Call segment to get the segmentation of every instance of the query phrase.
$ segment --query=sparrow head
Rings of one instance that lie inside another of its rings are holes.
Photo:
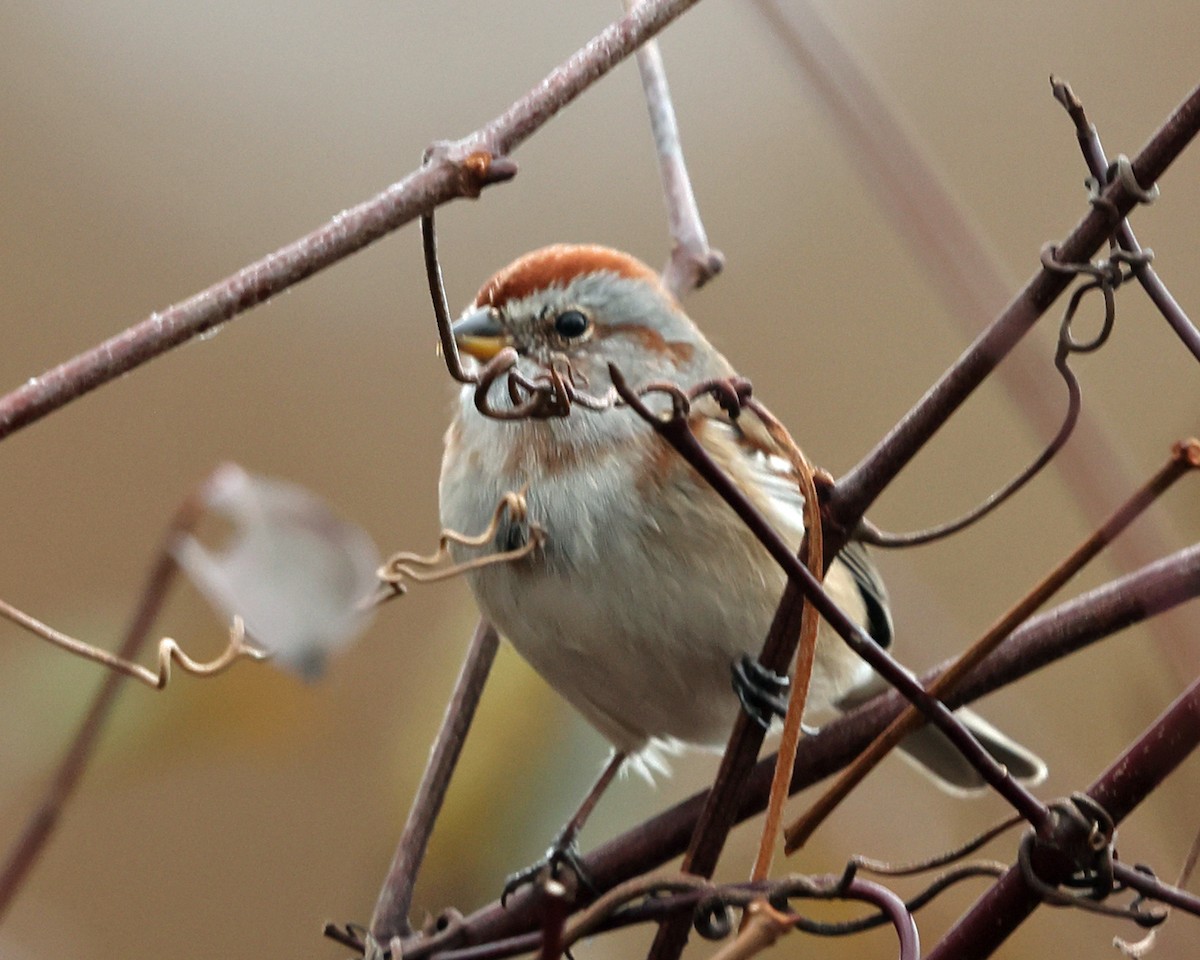
[[[564,359],[594,392],[609,384],[608,363],[616,364],[632,383],[658,378],[686,382],[730,373],[724,360],[707,341],[662,284],[657,273],[630,255],[602,246],[560,244],[528,253],[503,269],[484,284],[473,303],[452,327],[460,350],[484,362],[507,346],[512,346],[523,360],[522,366],[547,368],[556,360]]]

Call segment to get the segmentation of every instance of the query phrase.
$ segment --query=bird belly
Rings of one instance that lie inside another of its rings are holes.
[[[590,463],[587,469],[490,474],[468,456],[447,461],[442,480],[442,523],[469,535],[483,530],[504,493],[527,485],[528,520],[545,529],[545,546],[528,558],[478,569],[467,576],[482,612],[539,673],[620,751],[636,752],[653,740],[670,738],[709,747],[725,742],[738,708],[730,668],[739,655],[760,651],[785,584],[783,573],[733,511],[691,470],[673,458],[652,496],[638,496],[641,477],[629,458],[615,451]],[[809,708],[825,708],[870,676],[870,670],[825,628],[820,633]],[[845,569],[835,564],[826,583],[835,589]],[[786,518],[776,517],[788,539],[799,542],[799,531],[786,528]],[[862,604],[852,586],[838,601]],[[847,605],[847,613],[862,622],[865,612]],[[509,531],[500,531],[497,546],[512,541]]]
[[[641,749],[652,739],[672,738],[711,746],[723,741],[731,726],[738,705],[731,686],[730,665],[741,652],[757,648],[768,627],[777,592],[764,590],[748,604],[732,607],[720,599],[730,586],[689,576],[668,583],[653,568],[654,558],[644,554],[636,559],[586,565],[565,575],[537,565],[496,567],[476,573],[473,586],[480,606],[528,662],[617,748],[630,753]]]

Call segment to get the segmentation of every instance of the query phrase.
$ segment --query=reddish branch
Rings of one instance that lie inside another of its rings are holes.
[[[951,317],[970,338],[991,321],[1010,296],[1014,283],[903,119],[835,31],[825,21],[812,0],[754,0],[774,39],[781,44],[806,81],[805,90],[826,108],[832,131],[844,141],[846,162],[857,166],[863,187],[869,191],[916,262],[923,268]],[[1134,486],[1101,419],[1086,417],[1074,426],[1075,440],[1056,457],[1056,465],[1071,485],[1084,515],[1096,523]],[[1050,436],[1060,422],[1059,397],[1042,364],[1029,355],[1014,355],[998,372],[999,380],[1038,436]],[[1131,569],[1170,548],[1160,524],[1142,524],[1113,549],[1119,568]],[[1163,645],[1178,660],[1178,645]]]
[[[835,485],[827,505],[825,555],[829,563],[876,498],[1015,346],[1070,283],[1071,276],[1043,267],[998,317],[863,460]],[[733,821],[744,777],[761,745],[761,734],[750,724],[739,722],[735,727],[701,825],[686,857],[693,870],[710,876]],[[1132,164],[1133,176],[1143,189],[1157,180],[1200,130],[1200,91],[1197,87],[1156,132]],[[1096,204],[1056,250],[1058,263],[1086,262],[1102,245],[1119,222],[1139,202],[1139,196],[1118,179],[1104,189],[1104,203]],[[800,576],[791,576],[760,658],[764,665],[776,670],[784,669],[794,654],[803,597],[816,601],[813,587]],[[652,960],[677,960],[687,939],[687,926],[680,920],[665,922],[650,954]],[[1021,792],[1010,782],[1004,793],[1014,803]],[[1034,813],[1023,798],[1019,799],[1026,816]]]
[[[1200,467],[1200,441],[1191,440],[1174,445],[1169,461],[1126,501],[1091,535],[988,629],[986,633],[963,654],[929,691],[941,697],[1015,629],[1041,607],[1163,494],[1173,484],[1187,473]],[[855,761],[804,815],[787,829],[785,851],[790,853],[802,846],[819,825],[886,754],[923,722],[920,714],[911,706]]]
[[[517,168],[506,156],[586,89],[698,0],[647,0],[591,40],[498,117],[461,140],[434,147],[426,164],[373,198],[348,209],[318,229],[185,300],[151,316],[88,351],[30,380],[0,400],[0,439],[157,356],[225,322],[359,250],[436,207],[457,198],[478,196],[484,186],[512,178]]]

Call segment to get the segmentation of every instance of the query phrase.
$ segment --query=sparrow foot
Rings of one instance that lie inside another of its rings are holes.
[[[583,888],[592,893],[596,892],[595,885],[582,861],[581,852],[573,834],[560,834],[553,842],[543,858],[531,865],[507,877],[500,897],[501,907],[506,906],[507,899],[523,886],[537,882],[544,874],[554,879],[561,879],[566,871],[575,882],[568,884],[571,889]]]
[[[786,715],[791,682],[789,678],[775,673],[762,666],[756,658],[745,654],[731,665],[732,685],[744,710],[750,718],[764,730],[768,729],[772,720],[777,717],[782,719]],[[821,728],[802,722],[800,728],[805,736],[815,736]]]
[[[760,664],[757,659],[745,653],[732,664],[732,685],[744,711],[753,721],[765,731],[776,717],[783,718],[787,709],[787,697],[790,686],[789,678],[769,670]]]

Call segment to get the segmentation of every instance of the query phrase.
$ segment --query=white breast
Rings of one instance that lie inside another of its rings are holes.
[[[739,654],[760,650],[785,581],[780,570],[726,505],[681,461],[672,461],[656,485],[647,485],[642,463],[611,437],[588,454],[584,466],[580,450],[562,456],[553,470],[544,469],[544,456],[509,470],[487,468],[514,459],[490,455],[509,448],[518,431],[554,427],[552,423],[496,424],[470,410],[449,436],[441,485],[442,525],[473,535],[483,529],[503,494],[528,482],[529,517],[545,529],[548,539],[544,553],[525,561],[488,567],[471,575],[471,585],[482,611],[532,666],[621,751],[636,752],[658,737],[708,745],[723,744],[738,706],[731,687],[730,666]],[[810,703],[827,705],[870,675],[857,657],[844,658],[840,639],[822,637]],[[865,619],[862,602],[844,570],[835,564],[829,579],[852,615]],[[786,530],[797,543],[800,530]]]

